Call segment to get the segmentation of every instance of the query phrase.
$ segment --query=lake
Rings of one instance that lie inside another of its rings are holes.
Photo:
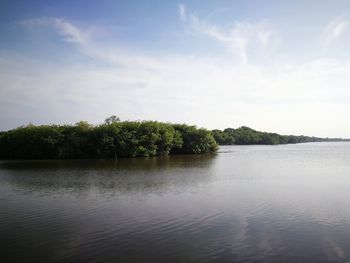
[[[215,155],[197,155],[109,160],[16,161],[0,161],[0,226],[1,262],[204,262],[350,262],[350,142],[331,142],[270,146],[225,146]]]

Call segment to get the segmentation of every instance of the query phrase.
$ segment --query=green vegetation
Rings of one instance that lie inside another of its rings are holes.
[[[214,138],[219,145],[235,145],[233,144],[242,145],[254,145],[258,144],[267,145],[285,144],[292,143],[318,142],[327,141],[340,141],[343,139],[335,138],[324,138],[304,136],[284,135],[280,135],[276,133],[272,133],[264,132],[257,131],[248,127],[243,126],[237,129],[228,128],[222,131],[220,130],[213,130],[212,134]]]
[[[80,122],[74,125],[46,125],[38,126],[30,125],[19,127],[19,128],[0,133],[0,159],[56,159],[79,158],[103,158],[149,156],[176,154],[197,154],[215,152],[218,147],[210,131],[193,126],[164,123],[152,121],[125,121],[121,122],[117,117],[113,116],[105,120],[104,124],[96,126],[91,125],[86,122]]]
[[[95,126],[83,121],[72,125],[47,125],[35,126],[31,124],[7,131],[0,132],[0,159],[57,159],[80,158],[104,158],[148,156],[158,156],[172,154],[199,154],[217,152],[218,145],[241,145],[264,144],[268,145],[325,141],[337,141],[342,139],[334,139],[303,136],[281,135],[274,133],[260,132],[247,127],[241,127],[237,129],[230,128],[210,131],[185,124],[175,124],[152,121],[122,121],[114,115],[105,120],[104,124]]]

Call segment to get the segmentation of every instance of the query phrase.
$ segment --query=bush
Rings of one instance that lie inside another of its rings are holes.
[[[80,122],[74,125],[49,125],[37,126],[31,125],[20,127],[16,129],[0,133],[0,159],[44,159],[89,158],[106,158],[123,157],[152,156],[174,154],[196,154],[214,152],[217,150],[217,145],[210,131],[203,129],[199,129],[193,126],[164,123],[153,121],[126,121],[122,122],[118,119],[105,121],[105,123],[94,127],[86,122]]]

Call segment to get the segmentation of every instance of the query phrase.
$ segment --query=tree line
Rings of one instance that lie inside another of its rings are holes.
[[[29,125],[0,133],[0,159],[57,159],[80,158],[104,158],[148,156],[158,156],[172,154],[198,154],[215,152],[218,146],[210,131],[185,124],[174,124],[151,121],[121,121],[116,117],[107,118],[104,124],[94,126],[86,122],[80,122],[73,125],[43,125],[39,126]]]
[[[219,129],[212,130],[212,134],[214,138],[219,145],[235,145],[233,144],[242,145],[266,145],[289,144],[310,142],[335,141],[340,141],[343,139],[337,138],[323,138],[306,136],[302,135],[298,136],[292,135],[282,135],[275,133],[257,131],[248,127],[244,126],[236,129],[231,128],[227,128],[223,130],[217,130]]]
[[[0,132],[0,159],[57,159],[80,158],[113,158],[117,157],[158,156],[173,154],[193,154],[212,153],[217,151],[219,145],[241,145],[264,144],[268,145],[342,140],[304,136],[282,135],[275,133],[260,132],[244,126],[237,129],[229,128],[222,130],[209,130],[185,124],[175,124],[152,121],[121,121],[115,116],[111,116],[101,125],[92,125],[83,121],[79,122],[74,125],[44,125],[36,126],[31,124],[7,131]]]

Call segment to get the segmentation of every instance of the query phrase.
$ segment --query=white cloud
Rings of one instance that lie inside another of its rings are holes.
[[[89,38],[89,34],[88,29],[84,32],[80,30],[75,26],[63,19],[57,18],[35,18],[37,19],[32,19],[20,21],[19,23],[24,26],[30,28],[35,28],[39,26],[43,27],[44,26],[51,27],[55,28],[60,35],[64,37],[64,41],[69,42],[76,43],[82,45],[86,42],[87,42]]]
[[[220,28],[214,25],[210,24],[203,20],[193,13],[188,13],[186,7],[182,3],[179,7],[179,14],[182,21],[188,22],[192,29],[222,43],[229,51],[243,63],[248,63],[249,55],[250,50],[259,50],[264,51],[264,48],[267,48],[271,42],[273,34],[272,30],[267,20],[264,20],[257,23],[241,22],[235,22],[230,26],[226,28]]]
[[[183,4],[179,4],[178,9],[180,18],[182,21],[186,21],[187,19],[187,13],[186,6]]]
[[[164,121],[187,122],[210,128],[221,128],[244,125],[259,129],[284,133],[329,136],[345,136],[350,133],[350,125],[344,122],[350,109],[350,90],[346,87],[350,80],[350,63],[339,60],[319,59],[298,65],[292,65],[286,71],[281,65],[274,67],[232,63],[229,58],[225,63],[210,57],[198,57],[181,54],[161,54],[147,55],[114,43],[109,45],[96,42],[89,28],[79,27],[65,20],[48,19],[49,24],[66,41],[75,46],[79,51],[97,62],[94,66],[79,63],[56,66],[54,62],[36,61],[11,54],[0,53],[0,81],[2,85],[0,92],[0,110],[7,113],[0,118],[0,123],[11,123],[12,116],[20,116],[26,121],[11,124],[15,126],[31,121],[44,122],[73,122],[84,119],[96,124],[111,114],[117,114],[123,119],[155,119]],[[269,43],[268,31],[263,31],[264,27],[252,26],[246,23],[236,23],[227,35],[216,28],[204,24],[194,16],[191,23],[208,34],[221,41],[242,36],[242,46],[251,33],[263,43]]]
[[[325,31],[325,41],[326,45],[328,45],[332,43],[334,41],[340,38],[349,28],[350,24],[350,20],[345,19],[341,17],[337,17],[337,18],[333,20],[326,26]]]

